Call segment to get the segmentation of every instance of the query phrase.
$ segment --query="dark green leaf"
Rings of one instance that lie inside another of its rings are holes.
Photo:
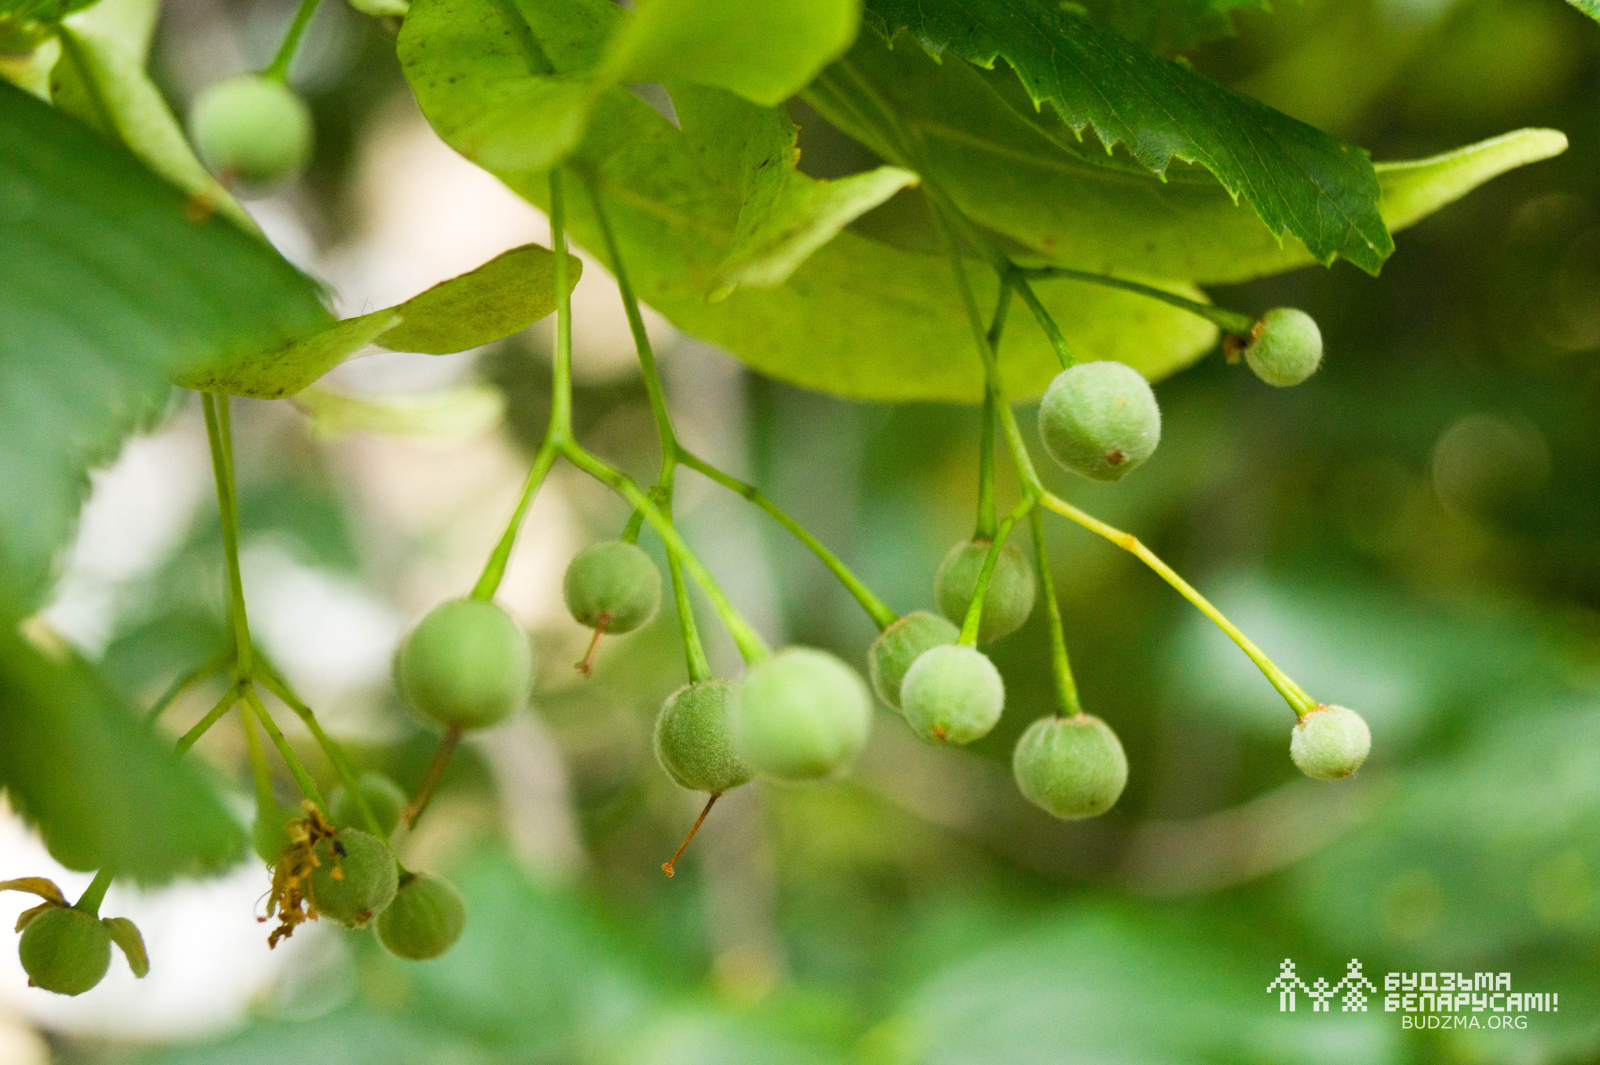
[[[0,280],[0,451],[7,459],[0,467],[0,558],[18,611],[35,609],[48,589],[53,556],[69,540],[91,468],[114,457],[124,437],[152,419],[165,405],[172,374],[192,365],[246,355],[318,328],[330,319],[317,301],[314,286],[267,246],[217,216],[193,217],[184,194],[156,178],[127,153],[9,84],[0,84]]]
[[[1075,134],[1089,127],[1107,148],[1124,143],[1138,164],[1160,174],[1176,159],[1198,163],[1213,173],[1230,193],[1249,202],[1273,234],[1293,233],[1321,263],[1340,255],[1374,275],[1394,246],[1378,210],[1379,188],[1365,153],[1251,99],[1230,92],[1185,67],[1160,58],[1050,0],[870,0],[867,19],[888,40],[904,31],[934,55],[949,53],[987,69],[1003,58],[1014,69],[1035,105],[1049,104]]]
[[[687,331],[719,344],[764,373],[813,388],[864,398],[974,400],[981,395],[982,375],[946,260],[937,255],[913,253],[846,232],[834,237],[779,284],[766,288],[742,287],[718,304],[706,297],[726,287],[728,257],[736,251],[746,202],[759,188],[748,180],[753,164],[793,170],[795,128],[781,112],[755,107],[721,90],[672,86],[681,130],[625,90],[609,90],[601,99],[573,169],[594,175],[641,298]],[[486,100],[513,96],[543,59],[546,38],[570,44],[575,34],[562,12],[605,2],[541,5],[512,22],[505,9],[484,0],[420,0],[401,33],[401,59],[424,113],[447,141],[534,203],[545,204],[548,185],[544,172],[493,163],[514,153],[525,124],[513,115],[501,126],[480,120]],[[1154,377],[1168,373],[1210,348],[1217,334],[1210,324],[1162,304],[1090,285],[1051,281],[1039,287],[1072,341],[1093,357],[1124,359]],[[1018,312],[1002,349],[1007,385],[1018,397],[1041,392],[1060,364],[1034,323]],[[569,223],[578,239],[593,249],[601,246],[597,225],[581,183],[572,180]],[[811,196],[816,182],[794,173],[784,179],[783,197]],[[971,265],[981,299],[992,302],[996,290],[992,273]],[[810,225],[839,220],[834,212],[800,211]],[[578,51],[569,57],[580,69],[595,56]],[[530,58],[516,60],[511,43],[521,41]],[[782,254],[766,262],[789,266]]]
[[[1187,50],[1204,41],[1232,35],[1235,31],[1232,13],[1246,9],[1264,11],[1271,10],[1270,0],[1088,0],[1082,5],[1094,20],[1122,36],[1162,53]]]
[[[13,624],[0,626],[0,733],[0,778],[16,807],[39,828],[55,857],[74,869],[105,868],[143,883],[163,882],[176,876],[223,868],[239,854],[245,837],[193,767],[177,758],[169,745],[138,722],[89,667],[65,650],[51,658],[23,641]]]
[[[36,21],[47,22],[56,21],[70,14],[93,4],[96,0],[0,0],[0,19],[11,18],[17,21]]]

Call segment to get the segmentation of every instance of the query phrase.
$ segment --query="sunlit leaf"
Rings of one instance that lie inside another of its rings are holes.
[[[497,424],[503,415],[504,399],[499,390],[485,386],[466,386],[427,394],[371,398],[346,395],[312,385],[294,397],[294,403],[310,416],[313,434],[322,439],[338,439],[357,432],[455,442],[482,433]]]
[[[35,609],[48,589],[53,557],[70,538],[91,467],[113,459],[126,435],[153,419],[166,403],[171,375],[190,365],[235,357],[276,345],[329,321],[309,282],[266,245],[215,215],[199,218],[187,212],[187,196],[158,179],[124,151],[11,85],[0,84],[0,280],[0,450],[7,458],[0,466],[0,558],[18,611]]]

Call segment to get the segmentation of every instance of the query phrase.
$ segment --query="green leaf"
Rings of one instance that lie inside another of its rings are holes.
[[[1379,190],[1373,168],[1363,152],[1251,99],[1230,92],[1181,65],[1161,59],[1050,0],[871,0],[867,20],[888,40],[905,30],[934,56],[948,52],[986,69],[1005,58],[1037,107],[1047,102],[1077,136],[1089,127],[1107,148],[1123,143],[1140,166],[1161,174],[1176,159],[1197,163],[1213,173],[1228,192],[1249,202],[1273,235],[1291,233],[1302,240],[1320,263],[1341,256],[1374,275],[1394,246],[1378,212]]]
[[[179,875],[223,868],[240,853],[244,834],[195,770],[121,705],[88,666],[71,654],[51,659],[23,641],[14,624],[0,625],[0,729],[7,739],[0,747],[0,780],[17,808],[40,829],[56,858],[74,869],[108,868],[142,883],[163,882]]]
[[[686,81],[723,88],[764,106],[776,106],[805,87],[822,67],[844,53],[857,36],[861,14],[859,0],[691,0],[644,0],[610,43],[602,70],[609,84],[627,81]]]
[[[440,283],[399,305],[331,324],[322,331],[279,347],[196,368],[178,378],[179,385],[199,390],[271,399],[294,395],[369,344],[376,343],[393,350],[441,355],[466,350],[515,333],[555,310],[554,254],[532,243],[507,251],[472,271]],[[581,261],[569,255],[569,292],[581,274]]]
[[[79,119],[109,139],[122,143],[154,172],[194,197],[196,211],[218,211],[249,232],[257,228],[239,204],[199,161],[165,100],[144,69],[155,7],[153,0],[105,0],[62,24],[59,36],[62,53],[51,74],[51,98],[58,109]]]
[[[1007,73],[986,74],[962,62],[936,62],[916,47],[887,48],[871,33],[806,96],[831,122],[879,153],[892,156],[895,149],[866,122],[848,91],[858,78],[899,114],[901,122],[919,138],[931,177],[972,219],[1019,244],[1016,258],[1092,271],[1183,279],[1201,283],[1231,283],[1316,262],[1298,238],[1277,239],[1250,209],[1237,204],[1216,179],[1198,167],[1173,166],[1162,181],[1124,157],[1064,146],[1037,128],[1047,115],[1029,120],[999,94],[1008,84],[1020,98],[1022,87]],[[1384,220],[1391,230],[1402,229],[1503,171],[1560,153],[1567,141],[1556,131],[1528,129],[1425,160],[1376,164]],[[926,225],[897,228],[883,225],[882,210],[857,223],[882,239],[916,249],[932,240]]]
[[[1264,11],[1272,10],[1268,0],[1088,0],[1083,6],[1093,20],[1121,36],[1164,54],[1174,51],[1185,51],[1205,41],[1234,35],[1233,12],[1245,9]]]
[[[31,21],[50,22],[59,20],[67,15],[91,5],[96,0],[0,0],[0,17],[7,17],[20,21]]]
[[[19,611],[36,610],[48,588],[53,556],[70,538],[91,467],[113,459],[126,435],[152,420],[165,406],[172,374],[197,363],[221,361],[280,344],[330,320],[317,301],[314,286],[266,245],[215,215],[197,220],[185,213],[187,196],[158,179],[127,153],[9,84],[0,84],[0,280],[0,452],[7,457],[0,470],[0,565]]]
[[[1580,11],[1600,22],[1600,0],[1569,0],[1569,3]]]
[[[135,924],[126,917],[103,918],[102,923],[113,941],[122,949],[131,970],[136,978],[143,978],[149,973],[149,961],[142,936]]]
[[[630,93],[611,89],[598,100],[593,125],[574,161],[574,169],[593,175],[641,298],[688,332],[712,341],[773,377],[837,394],[870,399],[975,401],[982,396],[982,374],[947,263],[941,256],[913,252],[843,231],[772,288],[742,287],[718,304],[706,297],[726,286],[728,257],[736,253],[752,161],[792,170],[795,129],[782,113],[751,105],[721,90],[674,86],[679,129]],[[502,99],[519,91],[512,70],[530,81],[547,34],[569,43],[574,37],[557,15],[581,5],[543,5],[524,22],[490,0],[418,0],[401,32],[400,57],[425,116],[453,147],[492,171],[523,197],[544,206],[548,185],[544,173],[496,164],[525,128],[517,115],[498,128],[469,118],[483,113],[481,98]],[[1171,373],[1211,347],[1217,332],[1209,323],[1153,301],[1090,285],[1053,280],[1038,287],[1073,343],[1090,357],[1123,359],[1153,377]],[[1016,311],[1001,351],[1007,386],[1016,397],[1039,394],[1059,367],[1052,348],[1027,316]],[[573,183],[568,222],[578,240],[595,249],[603,246],[588,198]],[[996,290],[993,275],[975,264],[970,268],[981,298],[992,303]],[[785,176],[785,196],[812,195],[810,178]],[[595,57],[579,52],[568,56],[580,68]],[[532,51],[519,60],[509,41]],[[580,30],[588,15],[572,14]]]
[[[478,385],[446,389],[427,394],[395,396],[376,399],[345,395],[312,385],[294,397],[294,404],[310,416],[313,435],[320,439],[340,439],[355,432],[456,442],[479,434],[499,424],[504,412],[504,398],[499,389]]]

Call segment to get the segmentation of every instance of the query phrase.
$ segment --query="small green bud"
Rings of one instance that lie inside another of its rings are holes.
[[[1005,693],[1002,678],[989,658],[972,647],[953,644],[932,648],[917,658],[905,675],[901,693],[901,702],[907,723],[919,736],[935,742],[957,745],[969,743],[989,733],[999,720],[1004,706]]]
[[[1096,816],[1113,807],[1125,787],[1129,768],[1125,753],[1115,733],[1099,718],[1081,713],[1072,717],[1045,717],[1035,722],[1023,733],[1014,752],[1013,771],[1020,790],[1027,799],[1060,819],[1075,820]]]
[[[384,839],[393,833],[407,804],[407,795],[389,776],[376,771],[368,771],[360,774],[357,780],[357,786],[369,809],[376,820]],[[333,822],[341,828],[359,828],[365,831],[370,829],[359,803],[342,784],[331,794],[330,805]]]
[[[660,765],[679,785],[691,790],[720,794],[747,783],[754,774],[734,750],[730,732],[729,715],[738,695],[734,685],[726,680],[716,679],[688,684],[671,694],[664,702],[655,726],[654,747]]]
[[[1011,634],[1023,625],[1032,611],[1036,595],[1035,574],[1016,544],[1007,542],[1002,547],[985,594],[977,638],[979,642],[990,642]],[[958,627],[963,624],[974,594],[991,541],[973,540],[956,544],[941,562],[935,575],[935,596],[942,612]]]
[[[661,599],[661,579],[659,571],[651,557],[635,544],[617,540],[591,545],[574,557],[565,574],[563,582],[564,599],[571,615],[584,626],[614,634],[630,632],[645,624],[655,615]]]
[[[847,770],[865,745],[871,722],[870,698],[860,677],[843,662],[824,651],[806,648],[787,648],[749,668],[731,718],[735,749],[756,772],[779,780],[799,781],[838,776]]]
[[[411,960],[426,960],[440,956],[450,949],[461,935],[466,921],[465,905],[458,891],[445,879],[431,875],[408,873],[390,904],[379,916],[376,923],[376,933],[383,946],[393,955]]]
[[[491,601],[463,598],[443,603],[428,613],[402,643],[398,671],[402,696],[419,713],[437,724],[464,729],[485,728],[499,723],[526,703],[531,693],[534,669],[533,653],[525,634],[508,613]]]
[[[386,843],[366,832],[354,829],[344,829],[318,843],[313,852],[316,862],[311,879],[311,899],[319,913],[347,927],[362,927],[386,908],[395,897],[398,879],[397,862]]]
[[[19,944],[19,955],[31,985],[64,995],[77,996],[97,986],[107,973],[111,958],[111,936],[99,918],[83,911],[63,906],[52,906],[32,919],[23,930]]]
[[[1370,750],[1371,736],[1368,726],[1359,714],[1347,708],[1323,704],[1308,712],[1294,727],[1291,742],[1291,757],[1297,767],[1309,777],[1322,780],[1336,780],[1351,776],[1361,767]]]
[[[310,158],[313,136],[312,116],[304,101],[282,82],[251,73],[227,79],[208,87],[194,103],[189,120],[198,153],[209,168],[220,174],[236,176],[244,181],[265,183],[291,177],[300,172]]]
[[[901,710],[900,687],[911,664],[924,652],[936,646],[955,643],[959,637],[959,628],[944,618],[926,611],[915,611],[899,619],[882,632],[872,645],[869,654],[869,675],[872,686],[881,699],[894,710]]]
[[[1160,441],[1161,419],[1158,404],[1148,383],[1136,370],[1120,362],[1099,361],[1078,364],[1059,373],[1047,388],[1039,412],[1039,428],[1046,451],[1064,468],[1099,481],[1117,481],[1151,457]]]
[[[1273,386],[1286,387],[1300,384],[1314,374],[1319,367],[1323,356],[1323,342],[1316,321],[1304,312],[1293,308],[1276,308],[1265,313],[1252,331],[1250,341],[1243,351],[1246,362],[1259,379]]]

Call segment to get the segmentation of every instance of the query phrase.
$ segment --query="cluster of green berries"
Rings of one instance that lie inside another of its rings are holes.
[[[1117,361],[1079,363],[1059,373],[1047,388],[1039,412],[1039,430],[1045,450],[1061,467],[1097,481],[1118,481],[1151,457],[1161,439],[1161,414],[1151,387],[1137,371]],[[1282,387],[1303,383],[1320,367],[1323,348],[1320,332],[1313,318],[1298,309],[1280,308],[1269,311],[1255,324],[1242,353],[1253,372],[1267,384]]]
[[[254,185],[264,185],[291,178],[301,172],[310,158],[313,142],[313,121],[305,101],[280,80],[265,75],[249,74],[232,77],[211,86],[196,99],[190,114],[190,127],[197,151],[206,166],[226,180],[236,179]]]

